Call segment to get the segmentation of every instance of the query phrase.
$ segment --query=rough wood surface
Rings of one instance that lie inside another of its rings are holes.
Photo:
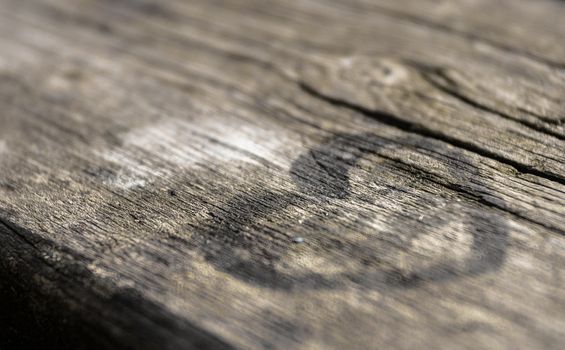
[[[476,1],[200,0],[190,1],[0,0],[0,288],[3,323],[0,346],[13,347],[28,338],[75,347],[149,348],[404,349],[562,349],[565,335],[565,3],[557,1]]]

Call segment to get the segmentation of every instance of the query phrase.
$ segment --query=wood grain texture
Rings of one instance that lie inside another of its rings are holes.
[[[0,238],[0,292],[4,314],[0,348],[38,341],[76,348],[407,349],[423,348],[561,349],[565,341],[565,53],[563,48],[565,3],[557,1],[318,1],[202,0],[186,1],[0,0]],[[33,336],[22,332],[33,323]]]

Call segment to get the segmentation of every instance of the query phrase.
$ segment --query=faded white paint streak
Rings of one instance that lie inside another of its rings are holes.
[[[123,146],[97,151],[96,155],[107,161],[120,165],[121,169],[117,177],[105,180],[105,184],[125,189],[144,186],[157,178],[168,177],[179,170],[197,166],[201,164],[215,164],[237,162],[256,163],[257,157],[268,160],[278,158],[273,155],[282,145],[277,135],[270,135],[268,131],[251,125],[243,125],[229,122],[230,118],[212,118],[208,117],[190,121],[170,118],[138,128],[133,129],[121,136]]]
[[[8,152],[8,148],[7,143],[5,140],[1,140],[0,138],[0,155]]]

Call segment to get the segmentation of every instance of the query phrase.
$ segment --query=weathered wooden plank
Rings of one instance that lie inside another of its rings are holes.
[[[287,55],[280,55],[280,46],[273,52],[267,49],[267,58],[259,57],[275,63],[282,59],[285,63],[282,69],[289,65],[302,65],[312,59],[324,62],[328,69],[344,76],[364,73],[364,65],[375,73],[390,71],[391,77],[377,76],[365,83],[376,85],[370,93],[360,81],[330,87],[339,90],[354,89],[342,97],[355,96],[355,100],[343,102],[361,103],[360,107],[372,111],[376,103],[380,110],[391,112],[406,124],[450,139],[458,144],[511,164],[524,172],[531,172],[563,182],[563,132],[562,117],[563,73],[531,60],[513,56],[493,65],[491,61],[506,58],[507,53],[483,53],[480,48],[469,47],[468,43],[441,32],[420,27],[404,26],[384,16],[375,26],[374,16],[354,16],[354,22],[344,20],[341,11],[321,11],[320,6],[311,8],[317,15],[326,14],[323,18],[307,18],[307,23],[291,23],[311,33],[308,37],[321,52],[333,52],[323,56],[305,53],[300,49],[305,43],[289,41],[278,22],[263,20],[257,24],[222,3],[222,7],[214,8],[213,12],[222,18],[222,26],[217,30],[235,33],[237,28],[242,28],[242,45],[231,42],[230,49],[238,57],[247,57],[250,43],[284,43]],[[147,21],[147,14],[137,2],[127,3],[129,7],[117,7],[117,12],[86,11],[91,17],[82,12],[79,21],[94,24],[94,30],[98,32],[101,24],[96,24],[96,18],[117,17],[112,30],[123,35],[124,42],[133,42],[131,49],[137,52],[139,46],[143,46],[141,56],[155,60],[155,49],[175,53],[175,57],[182,60],[208,59],[201,54],[196,57],[191,53],[177,50],[180,44],[191,45],[193,36],[205,36],[215,22],[201,24],[207,17],[209,2],[201,12],[196,4],[167,11],[162,8],[159,13],[175,13],[175,15],[151,17]],[[433,87],[420,86],[411,92],[402,87],[403,82],[412,84],[410,72],[417,77],[422,74]],[[429,48],[415,43],[426,39],[443,43],[441,54],[433,53],[431,58]],[[341,25],[338,33],[321,32],[320,24],[339,21]],[[55,8],[49,8],[55,13],[58,26],[73,16]],[[426,103],[428,109],[415,111],[400,103],[414,94],[417,101],[408,101],[405,105],[411,106]],[[531,87],[532,77],[542,75],[556,82],[555,86],[546,80],[538,87]],[[442,95],[448,94],[446,103],[434,103],[428,100],[437,95],[436,89],[442,89]],[[362,53],[346,36],[363,42]],[[337,42],[350,53],[344,54],[332,47]],[[138,30],[132,30],[130,21],[137,21],[143,24]],[[410,69],[405,64],[416,60],[418,70]],[[224,40],[213,37],[211,46],[221,45]],[[321,86],[309,86],[316,91],[324,93],[328,89]],[[177,30],[169,30],[175,20],[180,24]],[[442,118],[445,113],[456,114],[457,118]],[[387,94],[388,104],[384,101],[378,94]],[[535,131],[549,134],[532,137]],[[476,96],[471,91],[488,90]],[[198,22],[191,26],[191,18],[199,18]],[[484,83],[465,78],[475,76]],[[138,21],[135,14],[141,11],[143,16]],[[551,96],[543,95],[550,86]],[[257,4],[252,4],[255,11],[262,7]],[[488,133],[496,127],[499,133]],[[453,108],[452,103],[465,104]],[[182,17],[183,11],[189,12],[187,17]],[[375,35],[381,36],[383,40],[375,40]],[[275,6],[270,4],[265,6],[267,10]],[[389,96],[391,89],[398,93]]]
[[[494,2],[485,0],[461,2],[409,1],[370,1],[362,0],[355,3],[360,11],[373,10],[377,12],[386,13],[400,20],[411,21],[422,25],[435,27],[441,31],[446,31],[483,44],[495,46],[500,49],[509,51],[517,55],[523,55],[533,59],[558,68],[563,68],[565,53],[562,45],[554,45],[565,36],[564,27],[554,24],[561,21],[564,14],[563,6],[557,1],[552,0],[544,1],[504,1]]]
[[[533,54],[529,45],[535,32],[554,43],[562,26],[552,31],[531,19],[532,36],[523,39],[496,23],[494,31],[482,32],[473,11],[463,17],[461,30],[487,40],[504,41],[513,50],[469,44],[469,37],[449,30],[455,18],[436,11],[421,14],[417,4],[390,9],[440,24],[432,27],[378,10],[386,5],[321,2],[200,1],[184,2],[2,1],[0,71],[0,240],[3,246],[0,268],[5,294],[25,294],[23,302],[51,325],[42,332],[58,334],[70,323],[77,338],[67,340],[74,345],[146,348],[167,347],[306,348],[413,348],[421,346],[443,348],[560,348],[565,338],[563,281],[565,188],[563,181],[563,94],[565,87],[558,48]],[[544,13],[564,11],[561,5],[544,3],[535,8]],[[517,5],[511,13],[525,20],[524,5]]]

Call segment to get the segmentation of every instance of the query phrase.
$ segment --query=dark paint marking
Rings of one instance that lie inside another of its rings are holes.
[[[367,267],[361,271],[345,272],[332,275],[325,275],[313,272],[286,273],[277,270],[275,265],[292,246],[292,223],[288,223],[287,233],[263,226],[259,227],[261,221],[291,206],[303,207],[309,204],[303,197],[291,192],[279,193],[266,189],[262,195],[244,193],[234,198],[223,208],[210,213],[213,219],[199,229],[191,245],[203,252],[205,259],[220,269],[239,279],[265,287],[277,289],[308,288],[316,289],[337,288],[349,280],[370,288],[381,286],[407,288],[416,286],[422,282],[437,282],[461,276],[471,276],[498,269],[504,262],[506,251],[507,229],[504,223],[494,218],[474,217],[469,218],[472,223],[482,219],[483,226],[491,228],[489,232],[473,231],[472,253],[463,264],[463,268],[456,268],[450,263],[439,263],[408,275],[393,269],[387,270],[371,267],[378,264],[379,258],[375,252],[365,252],[367,256],[363,262]],[[293,162],[290,173],[297,187],[303,194],[315,199],[320,206],[329,200],[347,200],[351,195],[349,172],[361,157],[377,153],[383,147],[393,144],[389,141],[371,134],[338,134],[323,144],[305,153]],[[458,151],[450,150],[452,157],[464,158]],[[333,239],[334,243],[343,247],[348,243]],[[331,234],[323,238],[332,244]],[[453,172],[458,172],[451,165],[445,164]],[[245,234],[246,230],[253,231],[253,236]],[[339,253],[339,248],[334,246],[333,250]],[[360,247],[348,247],[355,250]],[[391,226],[403,224],[398,222]]]

